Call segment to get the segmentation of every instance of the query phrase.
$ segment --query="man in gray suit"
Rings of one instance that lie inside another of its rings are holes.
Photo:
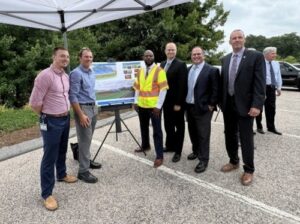
[[[266,83],[265,74],[265,63],[264,56],[259,52],[246,49],[244,45],[245,43],[245,37],[242,30],[234,30],[230,36],[230,42],[233,52],[223,57],[221,61],[222,65],[221,76],[221,94],[220,105],[223,112],[225,131],[225,141],[227,153],[229,157],[229,163],[223,166],[221,171],[228,172],[237,169],[239,166],[238,147],[238,131],[240,136],[244,172],[241,178],[241,183],[246,186],[251,184],[253,180],[254,166],[254,149],[253,126],[253,118],[259,115],[264,103],[265,95],[265,87]]]

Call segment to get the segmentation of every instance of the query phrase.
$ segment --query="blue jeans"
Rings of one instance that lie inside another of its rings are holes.
[[[70,116],[58,117],[50,117],[42,114],[39,120],[47,125],[47,130],[41,130],[44,146],[43,148],[44,152],[43,157],[41,163],[40,171],[41,179],[41,187],[42,191],[41,196],[45,199],[52,194],[55,182],[55,166],[57,179],[63,179],[66,175],[66,155],[67,151],[69,134],[70,122]]]
[[[163,159],[163,136],[161,126],[161,112],[159,117],[158,118],[153,115],[152,110],[154,109],[148,108],[143,108],[139,107],[139,113],[138,111],[139,116],[141,133],[142,139],[142,148],[144,149],[150,147],[149,136],[149,124],[150,118],[153,128],[153,136],[156,154],[156,158],[159,159]]]

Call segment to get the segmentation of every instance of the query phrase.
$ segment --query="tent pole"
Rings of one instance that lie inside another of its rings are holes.
[[[64,48],[68,49],[68,45],[67,32],[66,31],[62,33],[63,35]],[[68,64],[67,69],[67,74],[70,74],[70,64]]]
[[[67,32],[63,32],[63,36],[64,46],[67,50],[68,48],[68,43],[67,36]]]

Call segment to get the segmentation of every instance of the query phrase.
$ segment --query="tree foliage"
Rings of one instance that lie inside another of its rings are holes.
[[[265,47],[272,46],[277,47],[277,52],[281,60],[289,61],[290,62],[294,61],[292,57],[296,59],[296,61],[300,62],[300,36],[295,33],[291,33],[287,34],[284,34],[284,35],[267,38],[263,36],[258,36],[250,35],[246,37],[246,46],[248,47],[252,47],[262,52]]]
[[[223,42],[224,32],[221,28],[226,21],[229,12],[224,11],[223,5],[214,0],[198,1],[196,0],[192,3],[184,4],[161,10],[150,12],[132,17],[126,18],[111,22],[73,31],[67,33],[70,56],[70,65],[72,70],[78,63],[78,59],[77,54],[82,47],[88,47],[92,49],[94,53],[94,61],[120,60],[140,60],[143,53],[146,49],[151,49],[155,53],[156,61],[160,61],[165,59],[164,48],[166,43],[172,41],[176,43],[178,47],[178,57],[188,62],[190,59],[190,51],[194,46],[199,45],[207,52],[207,62],[216,63],[221,53],[216,53],[218,45]],[[33,85],[34,79],[40,70],[44,69],[50,65],[52,49],[56,46],[63,46],[63,41],[61,33],[15,26],[5,25],[0,25],[0,59],[2,62],[0,65],[0,103],[10,107],[20,107],[27,103]]]
[[[189,53],[192,47],[198,45],[204,48],[210,56],[213,56],[212,52],[216,51],[218,45],[222,43],[224,35],[223,31],[217,28],[222,27],[226,21],[228,14],[223,8],[223,4],[218,4],[216,0],[208,0],[203,3],[196,1],[192,3],[180,5],[170,8],[147,13],[133,17],[123,19],[92,27],[100,45],[101,59],[106,60],[110,58],[117,60],[136,60],[141,58],[141,56],[146,49],[151,49],[154,53],[157,61],[165,60],[164,49],[166,43],[172,41],[176,43],[178,47],[178,57],[184,60],[190,60]]]

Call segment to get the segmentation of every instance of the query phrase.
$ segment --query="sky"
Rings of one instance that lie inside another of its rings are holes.
[[[242,29],[246,36],[251,34],[254,35],[261,35],[268,37],[278,36],[289,33],[295,32],[300,36],[300,13],[299,8],[300,0],[219,0],[220,3],[223,3],[224,9],[231,12],[230,13],[225,24],[221,29],[224,29],[225,35],[224,43],[219,48],[219,50],[223,50],[228,53],[232,50],[228,42],[231,31],[235,29]]]

